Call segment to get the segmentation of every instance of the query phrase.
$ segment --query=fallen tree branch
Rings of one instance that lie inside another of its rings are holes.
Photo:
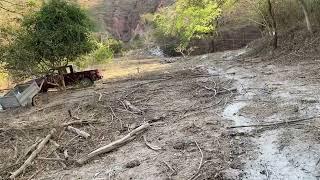
[[[147,147],[155,151],[163,150],[162,149],[162,148],[151,144],[148,142],[145,136],[143,136],[144,141]]]
[[[56,158],[57,159],[61,159],[57,152],[55,150],[54,153],[53,153]],[[63,168],[66,168],[67,167],[65,163],[62,161],[59,162]]]
[[[24,154],[20,157],[19,158],[15,163],[15,164],[19,163],[19,161],[23,159],[29,155],[35,150],[36,150],[36,149],[38,145],[42,140],[43,139],[39,139],[37,138],[36,142],[26,150]]]
[[[75,128],[71,126],[69,126],[68,125],[67,130],[80,136],[85,138],[86,139],[90,138],[90,134],[86,132],[79,129]]]
[[[138,114],[142,114],[142,111],[138,108],[130,103],[129,101],[125,100],[123,101],[125,105],[129,108],[129,110],[133,111],[133,112]]]
[[[94,157],[100,154],[106,153],[111,151],[119,147],[124,145],[126,143],[136,138],[136,136],[140,134],[150,127],[150,123],[146,123],[135,129],[128,134],[122,138],[111,143],[96,150],[83,157],[76,161],[80,165],[86,164],[85,163]]]
[[[72,112],[70,111],[72,110],[68,110],[69,117],[76,120],[80,120],[80,118],[78,117],[73,116]]]
[[[38,146],[36,150],[34,151],[33,152],[20,168],[14,172],[12,174],[9,178],[12,179],[14,179],[24,171],[27,167],[31,165],[32,162],[42,150],[51,138],[52,137],[55,132],[56,134],[56,129],[52,129],[50,133],[50,134],[47,135],[41,142]]]
[[[214,95],[215,97],[218,93],[216,89],[214,87],[213,89],[206,86],[198,83],[197,85],[209,91],[215,92],[214,93]]]
[[[217,95],[228,93],[232,93],[231,94],[234,92],[237,92],[237,88],[233,88],[229,89],[223,88],[225,90],[217,92]]]
[[[232,126],[226,128],[228,129],[242,128],[253,127],[266,127],[273,126],[282,125],[291,124],[299,122],[304,121],[312,120],[320,117],[320,116],[316,116],[314,117],[313,117],[301,119],[289,121],[278,122],[274,123],[262,124],[244,125],[242,126]]]
[[[112,118],[113,118],[113,116],[117,119],[119,120],[121,129],[123,129],[123,123],[121,119],[117,117],[111,106],[108,106],[112,113]],[[113,120],[113,119],[112,119],[112,120]]]
[[[81,120],[83,121],[73,121],[62,124],[62,126],[67,127],[65,126],[79,125],[87,125],[91,123],[97,123],[95,122],[90,122],[86,120]]]
[[[198,168],[197,171],[190,179],[191,180],[198,176],[199,173],[203,165],[204,155],[201,148],[200,148],[199,144],[195,141],[196,145],[199,150],[199,151],[201,154],[201,160]]]
[[[177,171],[169,165],[170,164],[165,161],[162,161],[168,168],[171,172],[171,174],[169,174],[169,178],[171,179],[171,177],[177,175]]]

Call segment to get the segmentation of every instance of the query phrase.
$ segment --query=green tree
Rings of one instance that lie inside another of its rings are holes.
[[[63,0],[50,0],[41,7],[39,11],[36,12],[24,17],[21,30],[17,34],[15,40],[7,48],[3,58],[7,69],[18,73],[27,75],[34,74],[38,74],[52,68],[65,65],[74,60],[80,56],[89,52],[94,48],[94,44],[91,38],[91,23],[84,10],[75,4],[67,2]]]
[[[210,0],[177,0],[173,6],[165,8],[156,13],[154,17],[154,22],[157,34],[162,34],[168,37],[175,37],[179,40],[179,45],[177,49],[182,52],[187,48],[191,40],[196,38],[200,38],[209,33],[214,31],[216,23],[215,24],[216,19],[220,16],[221,12],[219,5],[216,1]]]

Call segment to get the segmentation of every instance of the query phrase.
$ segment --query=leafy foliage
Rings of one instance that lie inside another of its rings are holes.
[[[114,53],[112,49],[111,49],[107,46],[101,43],[100,42],[99,47],[93,54],[94,59],[98,62],[104,61],[105,60],[112,59],[114,55]]]
[[[118,54],[122,53],[123,49],[123,43],[119,40],[114,39],[112,38],[108,38],[107,40],[102,43],[107,48],[111,51],[112,51],[112,54]]]
[[[76,60],[75,63],[78,67],[82,68],[86,68],[93,65],[102,64],[111,62],[114,56],[118,54],[121,54],[123,50],[123,43],[120,41],[112,38],[108,38],[108,39],[102,42],[96,42],[98,48],[91,52],[91,53],[81,57]]]
[[[216,2],[212,0],[178,0],[174,6],[168,7],[160,10],[160,12],[156,13],[154,17],[154,21],[156,29],[156,34],[162,34],[168,37],[176,37],[179,41],[179,48],[183,49],[187,48],[190,41],[194,38],[201,38],[206,34],[215,31],[215,20],[220,16],[221,10]]]
[[[74,60],[78,57],[89,52],[93,49],[95,44],[93,42],[90,35],[91,23],[86,14],[80,7],[62,0],[51,0],[43,5],[40,10],[25,17],[22,23],[22,29],[17,33],[13,43],[10,44],[7,48],[3,58],[6,64],[6,68],[12,71],[27,75],[34,74],[38,74],[47,70],[47,69],[67,64],[70,61]]]

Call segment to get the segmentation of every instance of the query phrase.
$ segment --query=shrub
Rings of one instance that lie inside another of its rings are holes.
[[[113,52],[113,54],[121,54],[123,50],[123,44],[120,40],[112,39],[114,38],[109,38],[109,39],[103,42],[103,45],[107,48]]]
[[[98,49],[93,52],[93,57],[94,57],[96,62],[103,62],[104,60],[108,60],[113,58],[114,54],[113,49],[112,49],[109,47],[103,44],[99,44],[98,47]]]

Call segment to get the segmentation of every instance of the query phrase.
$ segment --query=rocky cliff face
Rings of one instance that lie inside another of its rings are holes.
[[[100,21],[103,21],[105,28],[115,37],[124,41],[128,41],[135,36],[144,32],[144,28],[142,23],[140,21],[140,16],[146,13],[154,12],[161,7],[167,5],[174,0],[104,0],[99,8],[100,14]]]

